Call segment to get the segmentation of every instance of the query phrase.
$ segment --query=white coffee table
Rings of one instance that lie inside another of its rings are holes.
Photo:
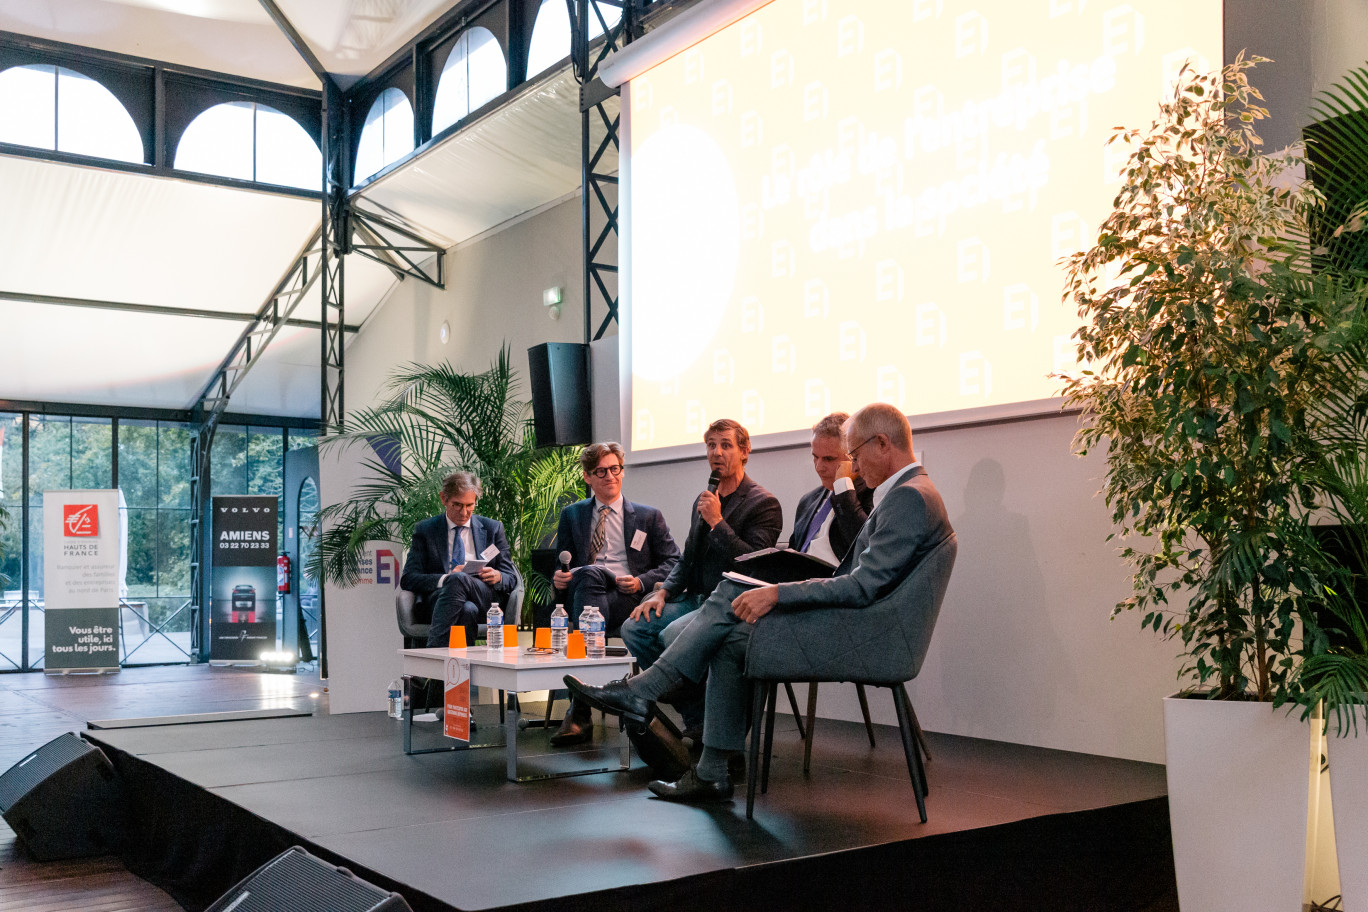
[[[631,670],[632,656],[610,656],[600,659],[569,659],[555,654],[528,654],[526,647],[512,647],[496,652],[482,646],[465,648],[417,648],[400,650],[405,688],[403,731],[404,754],[432,752],[412,750],[412,719],[411,680],[416,677],[446,680],[448,662],[458,657],[465,658],[470,664],[470,679],[472,687],[488,687],[517,694],[532,691],[562,689],[564,675],[572,673],[588,684],[601,685],[623,677]],[[505,725],[506,774],[510,781],[520,782],[627,769],[630,762],[630,743],[623,738],[620,766],[520,777],[517,773],[517,738],[520,716],[517,701],[512,701],[507,710]],[[434,750],[458,750],[497,746],[493,744],[476,745],[456,741],[451,746]]]

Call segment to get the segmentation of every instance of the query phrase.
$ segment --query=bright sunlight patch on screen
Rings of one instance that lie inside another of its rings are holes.
[[[1087,244],[1115,195],[1124,148],[1104,144],[1113,127],[1148,125],[1169,82],[1185,60],[1207,70],[1222,61],[1219,0],[1156,0],[1127,4],[1056,0],[984,0],[972,6],[938,0],[777,0],[630,80],[627,92],[631,438],[634,451],[698,442],[709,420],[731,416],[759,435],[804,429],[825,413],[883,399],[916,416],[1042,400],[1059,393],[1050,372],[1074,366],[1075,311],[1061,300],[1061,258]]]

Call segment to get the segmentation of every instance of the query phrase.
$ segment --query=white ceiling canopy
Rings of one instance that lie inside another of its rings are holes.
[[[568,67],[528,87],[514,99],[428,149],[408,163],[366,185],[358,194],[364,207],[379,209],[458,243],[574,191],[581,184],[579,88]],[[617,170],[615,158],[601,164],[605,171]]]
[[[0,0],[0,30],[293,86],[318,89],[319,80],[258,0]],[[343,89],[374,69],[453,5],[454,0],[276,0],[279,9]]]

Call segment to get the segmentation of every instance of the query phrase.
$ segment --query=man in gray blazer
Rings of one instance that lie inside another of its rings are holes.
[[[752,624],[771,611],[821,606],[855,609],[866,607],[897,587],[938,544],[953,533],[943,501],[921,465],[915,461],[910,427],[898,408],[876,402],[858,411],[845,427],[847,448],[859,474],[875,487],[873,508],[855,543],[832,578],[750,588],[728,581],[721,583],[688,626],[649,670],[629,680],[600,687],[588,686],[568,675],[565,683],[583,700],[605,711],[635,719],[649,719],[656,711],[654,701],[686,680],[709,679],[703,737],[704,750],[697,765],[676,782],[655,781],[648,786],[659,798],[692,803],[729,800],[733,792],[727,761],[745,748],[749,694],[743,668]]]

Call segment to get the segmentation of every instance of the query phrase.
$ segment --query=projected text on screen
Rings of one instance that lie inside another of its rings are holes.
[[[882,399],[915,416],[1042,399],[1059,393],[1050,372],[1074,366],[1075,310],[1061,301],[1060,259],[1087,244],[1115,194],[1126,147],[1105,143],[1115,125],[1144,126],[1183,62],[1207,69],[1221,64],[1220,0],[1147,0],[1128,4],[1075,0],[776,0],[633,79],[628,87],[629,149],[631,440],[634,451],[697,442],[713,418],[735,417],[757,435],[806,428],[825,413]]]

